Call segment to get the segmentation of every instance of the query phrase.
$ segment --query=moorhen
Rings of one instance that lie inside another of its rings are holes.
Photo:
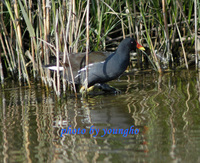
[[[112,53],[104,52],[93,52],[89,53],[88,76],[88,92],[92,89],[94,85],[100,88],[105,91],[112,91],[116,92],[116,89],[113,88],[106,84],[105,83],[112,80],[117,78],[126,70],[128,65],[129,65],[130,55],[130,51],[134,50],[135,52],[137,48],[141,50],[145,50],[145,48],[139,44],[137,42],[134,38],[125,38],[119,45],[116,51]],[[76,54],[69,54],[70,61],[72,68],[73,75],[76,86],[81,86],[80,92],[83,93],[85,90],[86,92],[85,87],[87,83],[86,76],[86,70],[87,68],[85,64],[85,60],[86,54],[84,53],[78,53]],[[72,83],[72,79],[70,73],[69,65],[70,64],[67,63],[63,64],[66,69],[68,75],[67,77],[67,81]],[[51,70],[57,70],[57,68],[55,64],[53,65],[44,66]],[[59,70],[63,72],[64,67],[60,67]]]

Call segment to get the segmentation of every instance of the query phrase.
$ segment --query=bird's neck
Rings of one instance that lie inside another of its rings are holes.
[[[130,56],[130,49],[127,47],[119,47],[116,52],[115,56],[118,57],[119,57],[120,60],[128,60],[129,62]]]
[[[127,67],[129,65],[130,57],[130,50],[126,48],[121,49],[123,48],[119,49],[118,49],[112,59],[114,60],[114,64],[115,64],[119,65],[117,66],[120,67],[121,71],[124,71]]]

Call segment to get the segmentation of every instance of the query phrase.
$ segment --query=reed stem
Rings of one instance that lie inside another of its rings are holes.
[[[89,15],[90,7],[89,9],[90,4],[90,0],[87,0],[87,7],[86,22],[86,79],[85,88],[87,93],[88,83],[88,63],[89,57],[88,59],[89,49]]]

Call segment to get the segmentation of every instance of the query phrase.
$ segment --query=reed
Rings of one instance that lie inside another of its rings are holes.
[[[60,94],[60,75],[59,66],[60,68],[59,61],[59,55],[60,51],[59,48],[59,44],[58,31],[59,33],[58,28],[58,10],[56,10],[56,15],[55,28],[56,32],[55,30],[55,35],[56,49],[57,63],[56,62],[57,66],[57,92],[56,90],[57,96],[60,96],[61,92]]]
[[[0,49],[0,75],[2,86],[4,86],[4,79],[3,68],[1,58],[1,47]]]
[[[86,79],[85,88],[87,91],[88,85],[88,62],[89,56],[88,58],[89,50],[89,20],[90,6],[90,0],[87,0],[87,8],[86,23]]]
[[[197,50],[197,0],[194,0],[194,9],[195,11],[194,12],[195,16],[194,14],[195,19],[194,17],[195,21],[195,54],[196,58],[195,56],[196,69],[198,70],[200,67],[199,59],[200,57]]]
[[[168,69],[173,68],[177,65],[184,64],[188,69],[190,61],[187,56],[191,49],[197,49],[198,32],[200,20],[199,0],[192,1],[184,0],[169,1],[163,0],[140,0],[132,1],[128,0],[124,1],[112,0],[75,0],[63,1],[52,0],[50,4],[48,0],[40,0],[36,1],[26,0],[15,0],[13,4],[9,1],[0,1],[0,47],[1,51],[0,60],[0,68],[1,84],[5,83],[7,77],[15,77],[17,76],[18,80],[30,86],[30,77],[34,81],[40,79],[45,86],[53,86],[59,97],[61,88],[65,92],[67,89],[76,92],[75,83],[67,83],[67,72],[64,70],[62,77],[58,70],[55,79],[51,78],[50,70],[44,70],[43,65],[51,63],[51,56],[56,57],[57,66],[66,62],[70,64],[68,53],[75,53],[85,51],[89,54],[89,51],[106,50],[114,50],[117,44],[124,38],[128,36],[134,37],[150,51],[145,54],[152,66],[149,67],[161,73],[163,70],[163,62],[166,62]],[[60,61],[59,57],[60,52],[65,54]],[[144,59],[138,57],[143,64]],[[198,57],[196,59],[196,67],[198,63]],[[182,49],[183,53],[177,53]],[[184,63],[180,62],[183,58]],[[72,67],[69,72],[72,73]],[[170,66],[171,62],[173,66]]]

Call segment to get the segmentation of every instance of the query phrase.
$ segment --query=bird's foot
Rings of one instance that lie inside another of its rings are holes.
[[[87,93],[85,92],[89,93],[94,90],[98,89],[106,93],[119,94],[122,92],[120,90],[108,85],[109,84],[101,83],[96,83],[96,84],[88,88],[87,87],[87,91],[85,87],[86,86],[82,86],[79,92],[83,95]]]
[[[119,94],[122,92],[120,90],[108,85],[109,84],[101,83],[102,84],[98,83],[94,85],[94,87],[100,89],[105,92],[108,93],[106,92],[115,94]]]

